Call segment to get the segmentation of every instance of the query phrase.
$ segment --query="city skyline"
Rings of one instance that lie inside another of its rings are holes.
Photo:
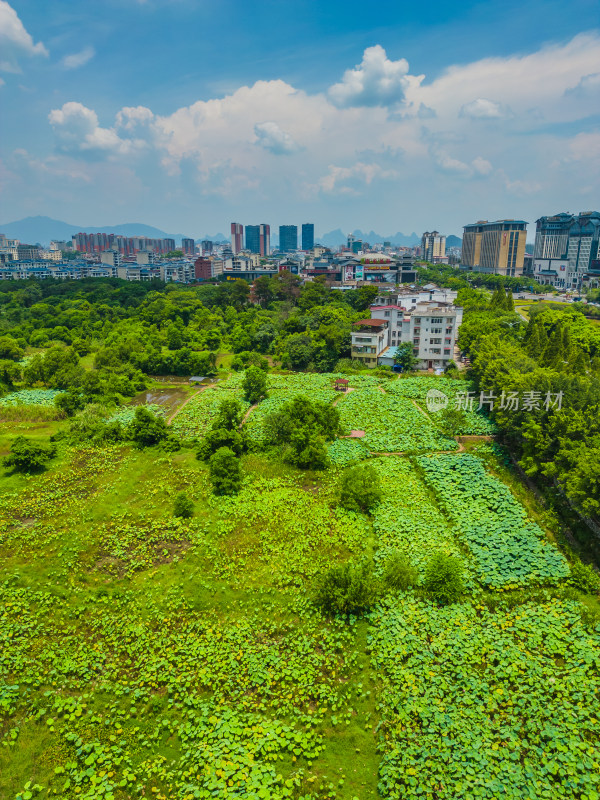
[[[481,219],[523,218],[531,224],[542,215],[596,208],[600,169],[600,75],[600,33],[590,26],[594,4],[576,0],[567,18],[553,2],[463,4],[460,8],[437,2],[426,21],[414,10],[382,2],[386,28],[361,9],[330,2],[318,9],[299,1],[298,39],[291,48],[280,36],[285,18],[265,2],[253,4],[252,13],[234,0],[220,11],[200,9],[188,1],[105,2],[76,10],[64,0],[51,4],[0,0],[0,36],[5,54],[0,87],[8,113],[2,119],[3,202],[0,217],[7,222],[39,214],[66,219],[137,220],[169,230],[224,233],[231,219],[270,219],[273,230],[292,219],[314,219],[319,232],[338,228],[422,233],[432,227],[459,236],[463,226]],[[202,51],[192,63],[182,29],[202,30]],[[242,35],[249,17],[271,21],[246,42]],[[231,62],[224,66],[213,55],[225,36],[232,50]],[[122,26],[128,30],[127,49],[115,44],[114,35]],[[503,37],[508,20],[517,12],[520,24]],[[160,37],[158,50],[146,47],[151,34]],[[309,54],[318,55],[319,69],[312,65]],[[469,52],[469,61],[461,61],[457,52]],[[276,219],[284,207],[286,220]]]

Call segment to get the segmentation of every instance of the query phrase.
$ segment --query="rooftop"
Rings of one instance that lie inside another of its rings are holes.
[[[388,325],[387,320],[377,319],[362,319],[353,324],[364,326],[375,327],[382,327]]]

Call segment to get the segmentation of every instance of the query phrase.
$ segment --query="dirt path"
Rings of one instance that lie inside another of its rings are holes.
[[[248,410],[244,416],[240,425],[240,428],[244,425],[251,413],[257,406],[259,404],[253,404]]]
[[[335,407],[340,401],[344,399],[345,395],[346,397],[349,392],[355,391],[355,387],[350,387],[345,391],[347,392],[342,393],[340,397],[336,398],[336,399],[332,405],[332,407]]]
[[[205,386],[200,388],[188,397],[167,419],[167,424],[170,425],[172,421],[179,412],[196,396],[200,393],[211,387],[209,386]]]

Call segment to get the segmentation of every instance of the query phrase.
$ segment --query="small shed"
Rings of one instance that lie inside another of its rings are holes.
[[[335,391],[341,391],[345,392],[348,390],[349,380],[344,378],[337,378],[334,383],[334,387]]]
[[[190,385],[201,383],[208,378],[205,377],[207,376],[193,376],[189,378],[189,381]]]

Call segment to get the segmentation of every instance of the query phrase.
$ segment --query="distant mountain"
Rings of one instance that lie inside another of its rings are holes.
[[[80,232],[94,233],[99,232],[112,233],[125,236],[143,236],[151,238],[173,238],[179,241],[187,234],[171,234],[155,227],[141,223],[128,223],[116,225],[106,225],[102,226],[92,225],[70,224],[44,216],[35,216],[12,222],[0,224],[0,233],[4,233],[9,238],[14,238],[26,243],[39,243],[47,245],[53,240],[70,240],[73,234]]]
[[[418,245],[422,239],[415,233],[408,235],[399,232],[393,235],[385,236],[376,233],[372,230],[366,234],[358,228],[352,232],[355,237],[371,244],[383,244],[384,241],[388,241],[394,246],[412,247]],[[347,235],[338,228],[317,238],[317,241],[330,248],[335,248],[347,242]]]
[[[455,247],[462,248],[462,239],[454,235],[450,235],[446,237],[446,248]]]

